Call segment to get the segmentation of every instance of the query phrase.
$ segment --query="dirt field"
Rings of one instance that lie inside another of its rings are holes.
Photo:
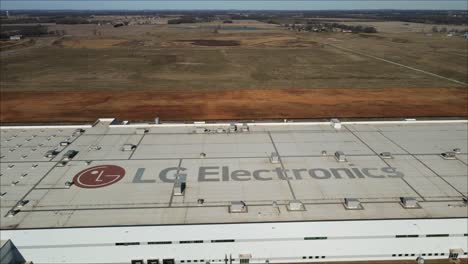
[[[298,118],[363,117],[439,117],[468,116],[467,100],[468,96],[466,89],[454,88],[438,89],[434,88],[412,89],[393,88],[383,89],[286,89],[264,90],[196,90],[182,92],[178,91],[88,92],[2,92],[1,97],[1,123],[12,122],[20,123],[33,122],[92,122],[101,117],[115,117],[120,120],[153,120],[157,115],[163,120],[213,120],[232,119],[236,120]]]
[[[3,91],[61,91],[130,90],[255,89],[314,88],[383,88],[394,87],[409,88],[432,87],[466,87],[468,67],[466,60],[468,56],[467,40],[460,37],[447,38],[443,33],[430,36],[415,32],[363,34],[293,32],[282,27],[252,20],[223,25],[217,22],[175,25],[137,25],[114,28],[110,25],[52,25],[49,30],[65,30],[67,35],[46,45],[39,38],[35,46],[22,49],[2,51],[0,84]],[[332,45],[362,52],[411,67],[416,70],[337,48]],[[451,82],[433,75],[429,75],[418,70],[426,71],[458,82]],[[388,22],[388,27],[393,27],[393,22]]]
[[[50,30],[66,30],[66,36],[33,39],[35,45],[0,51],[1,67],[0,74],[2,122],[88,122],[100,117],[110,116],[125,120],[150,120],[158,115],[165,120],[192,120],[357,117],[467,116],[468,51],[467,40],[460,37],[449,38],[444,34],[427,35],[423,33],[401,31],[400,27],[412,27],[391,22],[382,25],[393,30],[374,34],[319,33],[290,31],[280,26],[250,20],[236,21],[230,25],[221,25],[217,22],[175,25],[137,25],[114,28],[110,25],[52,25]]]

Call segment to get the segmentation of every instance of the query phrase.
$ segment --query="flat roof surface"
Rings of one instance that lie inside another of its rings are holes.
[[[91,126],[1,127],[1,190],[1,229],[94,226],[223,223],[287,221],[386,219],[468,217],[465,198],[468,194],[468,130],[467,121],[413,122],[343,122],[340,130],[327,123],[248,123],[249,131],[242,131],[242,124],[237,124],[237,131],[230,131],[229,124],[151,124],[114,125],[107,119]],[[232,201],[243,201],[246,206],[244,212],[229,212]],[[359,199],[358,209],[352,210],[342,203],[345,198]],[[405,208],[401,202],[401,196],[416,199],[415,208]],[[79,152],[65,164],[62,164],[64,154],[71,150]],[[453,159],[445,159],[439,154],[459,148]],[[337,161],[335,151],[343,151],[346,161]],[[45,157],[46,152],[55,149],[60,152],[54,157]],[[289,202],[298,200],[303,204],[296,210]],[[387,159],[380,156],[381,152],[390,152],[393,158]],[[272,153],[278,153],[278,161],[271,160]]]

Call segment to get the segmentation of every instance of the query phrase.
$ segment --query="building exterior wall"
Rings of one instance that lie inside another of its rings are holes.
[[[251,255],[250,263],[281,263],[321,261],[342,261],[415,259],[419,256],[429,259],[448,258],[450,249],[462,249],[465,254],[458,257],[467,257],[468,245],[467,235],[468,218],[455,219],[374,220],[352,221],[308,222],[233,224],[148,226],[130,227],[70,228],[2,231],[2,237],[12,239],[26,259],[39,263],[129,263],[133,260],[160,259],[160,264],[165,259],[174,259],[176,263],[225,263],[225,257],[233,259],[231,263],[239,263],[239,255]]]

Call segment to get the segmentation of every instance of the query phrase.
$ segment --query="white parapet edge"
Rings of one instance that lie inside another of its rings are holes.
[[[296,126],[319,125],[330,125],[330,121],[304,122],[300,121],[296,122],[261,122],[257,123],[253,122],[237,122],[239,121],[232,122],[210,123],[202,123],[197,121],[193,123],[167,123],[157,124],[147,123],[113,124],[109,124],[108,127],[113,128],[136,128],[175,127],[205,127],[228,126],[232,124],[239,125],[247,124],[249,126]],[[401,125],[410,124],[453,124],[468,123],[468,120],[464,119],[458,120],[424,120],[406,119],[408,120],[380,121],[376,120],[364,121],[344,121],[340,124],[347,125],[378,125],[383,124],[396,125],[403,124]],[[92,124],[74,125],[41,125],[37,126],[33,125],[28,126],[23,125],[21,126],[0,126],[0,130],[7,129],[33,129],[68,128],[91,128],[101,122],[107,122],[109,123],[115,120],[114,118],[101,118]]]

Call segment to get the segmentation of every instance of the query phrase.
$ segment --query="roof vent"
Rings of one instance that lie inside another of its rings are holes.
[[[63,141],[58,144],[61,146],[67,146],[71,143],[68,141]]]
[[[229,212],[232,213],[246,213],[247,211],[247,205],[242,201],[232,201],[229,207]]]
[[[297,200],[292,200],[291,202],[290,200],[287,206],[287,209],[290,211],[304,211],[305,209],[304,205],[301,201]]]
[[[344,201],[344,205],[346,209],[351,210],[356,210],[363,209],[363,208],[359,200],[354,198],[345,198]]]
[[[340,120],[335,118],[336,119],[331,119],[330,124],[331,122],[331,126],[335,129],[341,129],[342,125],[341,126],[341,122]]]
[[[136,149],[136,145],[130,144],[124,144],[122,148],[122,151],[132,151]]]
[[[196,127],[195,129],[195,133],[200,134],[204,133],[208,130],[206,128],[202,127]]]
[[[346,162],[347,160],[345,154],[341,151],[336,151],[335,153],[335,157],[338,162]]]
[[[443,152],[445,153],[441,153],[440,155],[443,159],[448,160],[455,160],[456,158],[456,153],[454,152]]]
[[[12,181],[11,186],[15,186],[20,182],[16,180],[17,181]]]
[[[249,130],[249,127],[247,123],[244,123],[242,126],[241,131],[244,132],[249,132],[250,128]]]
[[[327,156],[327,151],[326,150],[322,150],[321,153],[322,156]]]
[[[51,150],[47,151],[45,155],[43,156],[47,158],[52,158],[56,156],[59,152],[58,150],[54,149],[55,150]]]
[[[78,153],[78,151],[74,150],[68,150],[63,156],[63,160],[65,160],[66,161],[71,159],[75,157]]]
[[[21,208],[25,206],[25,205],[29,203],[29,200],[23,200],[19,201],[19,203],[17,204],[17,208]]]
[[[3,198],[7,193],[8,192],[4,192],[0,193],[0,198]]]
[[[68,161],[69,160],[63,160],[59,162],[59,164],[58,162],[56,166],[59,167],[63,167],[67,165]]]
[[[11,210],[7,213],[7,217],[12,217],[16,215],[16,214],[20,212],[20,210]]]
[[[200,153],[200,158],[205,158],[206,157],[206,153],[202,153],[204,152]]]
[[[379,154],[382,159],[393,159],[393,155],[389,152],[383,152]]]
[[[217,128],[216,131],[218,133],[223,133],[226,131],[222,128]]]
[[[174,184],[174,196],[183,196],[186,186],[186,181],[184,176],[180,175],[179,176],[178,175]]]
[[[417,200],[413,197],[400,197],[400,203],[404,208],[409,209],[421,208]]]
[[[144,134],[149,132],[149,129],[145,128],[137,128],[135,133],[138,134]]]
[[[461,149],[459,148],[454,148],[453,151],[454,152],[457,154],[460,154],[461,153]]]
[[[274,152],[272,152],[270,156],[270,162],[274,164],[280,163],[279,162],[279,157],[278,153]]]
[[[10,169],[14,167],[16,165],[12,164],[9,164],[7,168]]]
[[[237,126],[234,124],[230,124],[229,128],[229,132],[236,132],[237,130]]]
[[[65,186],[66,188],[70,188],[73,184],[73,182],[71,181],[67,181],[66,183],[65,181]]]
[[[159,116],[157,116],[156,118],[155,116],[154,123],[157,124],[161,124],[161,121]]]
[[[94,150],[92,151],[97,151],[102,149],[102,147],[94,144],[92,146],[91,144],[88,148],[89,151]]]
[[[198,199],[197,202],[198,205],[200,206],[204,204],[204,199]]]

